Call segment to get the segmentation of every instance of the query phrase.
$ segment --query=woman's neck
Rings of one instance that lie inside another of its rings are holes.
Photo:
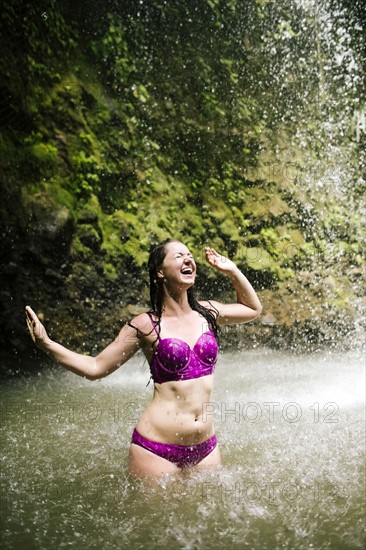
[[[164,314],[170,316],[177,316],[189,313],[191,310],[191,306],[189,305],[187,291],[185,290],[181,292],[175,292],[170,289],[164,288],[163,310]]]

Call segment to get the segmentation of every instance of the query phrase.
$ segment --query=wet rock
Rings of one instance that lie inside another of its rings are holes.
[[[88,248],[89,248],[95,252],[99,252],[101,246],[102,240],[100,236],[96,230],[92,225],[86,224],[78,227],[78,237],[81,243]]]
[[[78,217],[78,223],[81,224],[94,224],[98,219],[98,214],[89,210],[84,209],[80,214]]]
[[[18,265],[14,262],[13,263],[12,261],[7,264],[2,265],[1,268],[1,273],[4,274],[9,275],[13,275],[17,274],[19,269]]]
[[[47,268],[45,272],[45,276],[56,281],[60,282],[64,282],[64,276],[60,273],[50,268]]]
[[[40,193],[35,196],[28,196],[24,198],[24,203],[26,214],[23,220],[20,221],[20,226],[23,228],[25,239],[29,252],[44,264],[47,264],[51,255],[59,261],[66,256],[72,240],[74,229],[74,225],[72,217],[68,209],[65,207],[57,205],[45,194]]]

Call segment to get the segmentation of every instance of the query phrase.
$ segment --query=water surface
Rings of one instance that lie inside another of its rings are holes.
[[[191,472],[173,479],[164,478],[154,487],[130,478],[126,467],[131,431],[152,393],[151,383],[146,389],[149,374],[141,356],[137,356],[112,375],[98,382],[87,381],[56,366],[53,370],[31,378],[8,380],[1,388],[1,435],[2,547],[8,549],[33,549],[74,548],[78,550],[133,548],[194,549],[238,548],[263,549],[351,549],[364,547],[365,482],[364,359],[360,353],[331,354],[323,352],[301,355],[261,349],[252,351],[222,354],[216,369],[214,402],[203,404],[205,415],[214,415],[223,461],[221,469],[214,472]]]

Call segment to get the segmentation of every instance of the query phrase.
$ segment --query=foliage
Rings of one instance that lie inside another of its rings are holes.
[[[327,269],[337,261],[345,272],[350,264],[357,279],[361,255],[360,210],[350,217],[348,204],[358,205],[364,181],[355,164],[363,144],[352,145],[351,118],[361,84],[350,85],[361,64],[360,28],[349,26],[345,35],[340,30],[358,18],[352,13],[347,19],[346,0],[321,0],[315,13],[298,2],[263,0],[234,1],[206,0],[195,2],[148,0],[141,2],[109,0],[74,4],[45,0],[32,4],[16,0],[5,5],[0,17],[2,27],[0,96],[2,111],[0,142],[3,205],[0,210],[5,223],[14,228],[12,246],[1,244],[6,263],[17,263],[21,274],[27,272],[27,259],[37,257],[38,243],[29,236],[32,217],[29,207],[48,195],[51,203],[67,208],[73,221],[70,250],[48,272],[60,271],[69,295],[84,300],[93,291],[95,300],[109,291],[113,296],[131,275],[132,292],[123,299],[147,301],[141,289],[150,246],[169,236],[182,239],[202,261],[204,244],[212,244],[237,262],[260,290],[286,289],[300,272]],[[319,24],[326,28],[328,8],[337,5],[333,21],[337,48],[327,50],[328,35],[319,32]],[[355,65],[340,66],[337,61],[342,50],[342,40],[353,46]],[[337,194],[334,174],[338,166],[347,166],[346,189]],[[213,286],[221,278],[202,268]],[[337,255],[330,258],[328,246],[340,244]],[[53,285],[46,286],[44,291],[53,305]],[[334,175],[330,177],[323,165],[331,166]],[[35,292],[24,285],[24,294]],[[38,274],[39,266],[31,267]]]

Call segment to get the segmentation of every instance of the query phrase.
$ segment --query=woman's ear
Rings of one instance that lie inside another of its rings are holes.
[[[162,271],[160,270],[158,270],[157,273],[157,277],[160,279],[164,279],[164,275]]]

